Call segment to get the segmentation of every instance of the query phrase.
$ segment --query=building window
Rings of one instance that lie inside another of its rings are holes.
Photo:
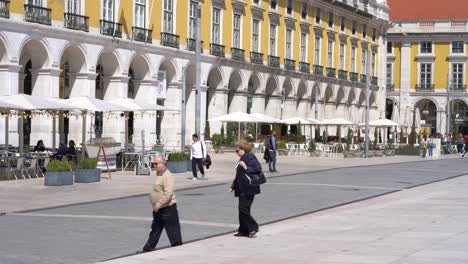
[[[293,7],[293,1],[291,0],[287,0],[287,5],[286,10],[288,15],[292,15]]]
[[[241,15],[237,14],[234,14],[233,23],[233,47],[236,48],[241,48],[241,32],[240,34],[241,28]]]
[[[393,64],[391,63],[387,63],[386,66],[386,85],[387,87],[391,87],[393,84],[393,78],[392,80],[393,74]]]
[[[308,6],[306,2],[303,2],[301,5],[301,17],[303,20],[307,19],[308,11]]]
[[[307,62],[307,34],[305,33],[301,33],[300,46],[300,58],[301,62]]]
[[[346,23],[346,18],[343,16],[341,16],[340,21],[341,21],[340,24],[340,28],[341,32],[344,32],[345,31]]]
[[[146,26],[146,0],[135,0],[135,25],[136,27],[145,28]]]
[[[329,40],[328,42],[327,57],[327,67],[333,68],[333,52],[334,42]]]
[[[277,1],[275,0],[270,0],[270,9],[275,10],[276,10],[277,6]]]
[[[352,23],[352,35],[356,35],[357,27],[357,23],[358,22],[354,21]]]
[[[286,28],[286,57],[287,59],[291,59],[292,57],[292,30],[288,28],[287,30]]]
[[[274,24],[270,24],[270,55],[275,56],[276,56],[276,32],[277,26]]]
[[[114,21],[114,1],[112,0],[104,0],[103,3],[103,17],[102,15],[103,20],[110,21]]]
[[[452,53],[464,53],[464,42],[462,41],[452,41]]]
[[[372,69],[371,67],[371,73],[374,78],[376,75],[376,53],[374,52],[372,52],[371,65]]]
[[[257,5],[258,5],[260,0],[253,0],[253,3]]]
[[[27,3],[29,5],[37,6],[41,7],[45,7],[43,5],[43,0],[28,0]]]
[[[196,24],[197,18],[198,2],[192,1],[190,1],[189,16],[189,30],[188,34],[189,38],[194,39],[196,39]]]
[[[351,72],[357,73],[356,72],[356,47],[354,46],[352,46],[351,51]]]
[[[321,10],[320,8],[316,8],[315,13],[315,22],[316,24],[320,24],[321,22]]]
[[[373,29],[372,32],[372,41],[376,41],[376,36],[377,32],[376,34],[376,29]]]
[[[340,45],[340,70],[345,70],[345,45],[346,44],[342,43]]]
[[[452,82],[453,88],[459,88],[463,86],[464,84],[463,74],[464,68],[464,64],[460,63],[455,63],[453,64],[452,65]]]
[[[367,51],[366,49],[362,49],[362,56],[361,61],[362,59],[361,63],[362,61],[361,70],[361,74],[367,74],[368,70],[367,72]]]
[[[389,54],[393,54],[393,42],[388,41],[387,44],[387,53]]]
[[[252,26],[252,51],[257,52],[258,52],[259,48],[259,41],[260,21],[257,19],[253,19]]]
[[[221,10],[218,8],[213,8],[212,13],[212,43],[217,44],[221,44],[221,42],[220,35],[221,37],[220,29],[221,27],[220,22]]]
[[[420,81],[422,86],[426,87],[432,84],[432,64],[430,63],[421,63],[420,66]]]
[[[432,42],[428,41],[424,41],[420,43],[420,53],[423,54],[431,54],[432,52]]]
[[[68,0],[67,5],[68,3],[68,13],[73,14],[81,15],[81,0]]]
[[[164,3],[163,8],[164,12],[163,21],[164,19],[163,26],[163,32],[168,33],[173,33],[173,27],[174,23],[173,18],[173,0],[164,0]]]
[[[368,25],[364,24],[362,26],[362,37],[365,38],[367,37],[367,26]]]
[[[328,26],[329,28],[333,28],[334,22],[334,16],[333,12],[330,11],[328,15]]]
[[[315,39],[314,48],[314,64],[316,65],[320,65],[320,53],[321,39],[320,37],[316,37]]]

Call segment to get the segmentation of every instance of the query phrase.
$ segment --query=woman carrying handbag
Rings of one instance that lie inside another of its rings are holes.
[[[253,238],[259,230],[259,226],[251,214],[251,206],[254,200],[255,195],[260,193],[260,184],[252,184],[251,178],[258,177],[260,174],[263,178],[262,168],[255,155],[251,153],[252,148],[246,141],[241,141],[236,147],[236,152],[240,159],[236,167],[236,176],[228,192],[234,192],[235,196],[239,198],[239,203],[238,207],[239,213],[239,225],[238,232],[234,235]]]

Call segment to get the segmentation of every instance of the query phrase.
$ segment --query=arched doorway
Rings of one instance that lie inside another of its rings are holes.
[[[223,115],[227,113],[228,109],[228,90],[224,86],[224,82],[222,73],[220,68],[214,66],[209,73],[207,80],[207,84],[208,88],[207,90],[206,111],[206,120],[210,120]],[[221,132],[222,123],[218,122],[210,123],[210,129],[212,134],[220,134]]]
[[[260,79],[258,75],[259,74],[253,73],[255,74],[252,74],[249,80],[247,90],[247,113],[264,113],[265,104],[264,95],[265,94],[260,94],[259,88],[260,86]]]
[[[228,113],[237,112],[243,112],[245,108],[246,110],[247,104],[247,99],[245,95],[245,87],[241,87],[243,86],[243,82],[242,77],[240,71],[234,71],[231,75],[228,85]]]
[[[415,104],[415,110],[414,115],[416,126],[420,126],[420,132],[421,136],[425,135],[426,136],[431,136],[437,133],[437,108],[435,104],[432,100],[426,99],[422,99]]]
[[[278,95],[278,81],[272,76],[270,76],[266,84],[265,95],[265,114],[278,118],[280,118],[281,114],[279,110],[281,106],[281,96]]]
[[[451,121],[450,119],[451,125],[451,130],[458,132],[462,132],[464,135],[468,134],[468,107],[465,101],[454,99],[456,100],[452,100],[452,108]]]

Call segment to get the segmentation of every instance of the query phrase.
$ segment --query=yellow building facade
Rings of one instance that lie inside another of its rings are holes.
[[[77,96],[87,96],[110,101],[127,97],[144,102],[159,102],[170,108],[179,109],[184,102],[187,108],[187,130],[194,131],[195,40],[197,13],[199,7],[201,16],[202,61],[201,65],[203,128],[208,120],[230,112],[259,112],[279,118],[300,117],[320,119],[342,117],[357,123],[362,122],[365,105],[364,84],[368,75],[372,86],[370,98],[371,118],[381,117],[385,109],[385,37],[388,26],[388,7],[385,0],[361,1],[334,1],[312,0],[306,1],[278,0],[208,0],[199,2],[187,0],[37,0],[15,1],[0,0],[0,75],[10,80],[7,86],[1,88],[2,95],[25,93],[50,97],[70,98]],[[177,136],[181,128],[180,114],[159,114],[156,121],[132,120],[135,142],[139,141],[140,130],[144,130],[151,142],[163,137],[170,147],[182,144]],[[122,143],[122,126],[96,121],[96,129],[89,135],[110,136]],[[49,125],[32,121],[29,142],[41,138],[50,143],[50,136],[46,132]],[[57,137],[75,139],[81,134],[78,120],[68,122]],[[211,133],[218,133],[222,124],[210,123]],[[182,85],[187,87],[186,95],[182,94]]]
[[[397,23],[390,29],[388,35],[386,88],[387,86],[387,117],[393,117],[410,127],[414,124],[417,130],[430,128],[431,134],[435,135],[440,134],[444,135],[448,131],[462,132],[467,133],[468,129],[466,83],[468,56],[468,20],[459,19],[455,20],[427,20],[402,21]],[[450,111],[450,120],[448,123],[448,102],[451,102]]]

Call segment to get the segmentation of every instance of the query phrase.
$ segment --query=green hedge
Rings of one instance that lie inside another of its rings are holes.
[[[190,155],[187,154],[182,152],[172,152],[169,156],[168,161],[185,161],[190,160]]]
[[[61,172],[70,171],[70,166],[66,160],[51,160],[47,165],[46,170],[50,172]]]
[[[96,169],[97,165],[97,159],[89,158],[85,158],[81,159],[78,165],[77,169],[87,170],[90,169]]]
[[[415,156],[419,156],[420,154],[420,149],[419,147],[415,147],[411,145],[407,145],[409,146],[398,147],[400,148],[395,149],[395,155],[402,155]]]

